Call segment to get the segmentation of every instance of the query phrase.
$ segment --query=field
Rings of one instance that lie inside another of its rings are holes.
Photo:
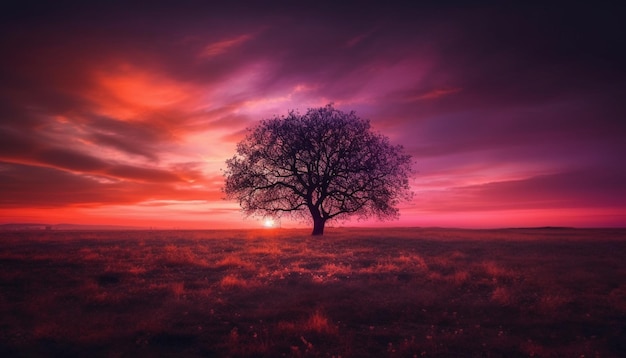
[[[328,229],[324,237],[311,237],[306,230],[73,232],[60,231],[0,232],[0,356],[125,357],[143,356],[230,357],[560,357],[626,357],[626,229],[547,229],[467,230],[432,229]]]

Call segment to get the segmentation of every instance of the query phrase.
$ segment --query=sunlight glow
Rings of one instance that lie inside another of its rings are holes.
[[[275,226],[275,221],[273,219],[269,218],[268,218],[264,220],[263,225],[263,226],[267,228],[271,228]]]

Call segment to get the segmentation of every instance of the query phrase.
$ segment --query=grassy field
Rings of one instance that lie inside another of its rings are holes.
[[[330,229],[324,237],[309,237],[308,231],[283,229],[250,231],[0,232],[0,356],[127,357],[144,356],[237,357],[452,357],[626,357],[626,230],[519,229],[499,230],[400,229]]]

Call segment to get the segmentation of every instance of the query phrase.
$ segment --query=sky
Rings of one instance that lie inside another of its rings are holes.
[[[65,2],[8,1],[0,18],[0,223],[28,222],[125,225],[162,228],[208,229],[261,227],[262,219],[246,218],[235,202],[224,200],[222,171],[247,129],[260,120],[333,103],[339,110],[354,111],[414,157],[415,176],[411,180],[415,198],[400,205],[400,220],[388,222],[352,221],[341,225],[372,226],[433,226],[479,228],[534,226],[626,227],[626,57],[625,24],[621,13],[608,5],[540,5],[493,2],[420,2],[409,7],[385,1],[369,5],[359,2],[315,2],[304,7],[296,2],[239,1],[229,5],[183,0],[174,2]]]

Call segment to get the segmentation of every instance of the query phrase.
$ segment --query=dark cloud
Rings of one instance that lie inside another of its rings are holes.
[[[5,127],[0,127],[0,138],[3,138],[0,142],[0,155],[4,157],[9,157],[26,156],[31,154],[41,145],[37,140],[37,139],[30,136],[27,130]]]
[[[47,149],[37,154],[34,159],[51,166],[67,169],[75,171],[88,172],[100,171],[104,169],[108,166],[104,160],[88,155],[68,149]]]
[[[164,183],[171,183],[184,181],[174,170],[140,167],[142,166],[121,164],[101,159],[92,155],[82,153],[76,150],[59,148],[48,148],[37,152],[31,156],[21,153],[12,158],[11,155],[5,156],[5,160],[11,160],[17,163],[22,163],[35,164],[41,167],[49,168],[53,168],[76,175],[95,175],[117,179],[141,182]],[[201,177],[200,173],[187,169],[183,169],[182,174],[188,177]]]
[[[73,204],[81,204],[114,200],[108,192],[103,191],[95,180],[82,176],[78,176],[68,172],[56,169],[0,162],[0,181],[2,185],[0,189],[0,206],[5,207],[61,207]]]
[[[100,145],[109,146],[127,153],[142,156],[152,161],[156,161],[157,157],[153,151],[146,147],[145,143],[138,143],[131,136],[130,138],[122,134],[113,134],[93,133],[90,137],[95,143]]]
[[[626,179],[626,173],[623,169],[616,173],[608,171],[604,168],[599,167],[583,171],[571,171],[554,174],[534,176],[525,179],[504,181],[454,188],[449,197],[449,201],[428,203],[430,211],[486,211],[532,209],[544,209],[548,210],[574,208],[609,208],[618,209],[623,206],[623,199],[626,195],[626,188],[623,183]]]
[[[177,182],[182,180],[175,173],[165,170],[147,168],[143,168],[126,165],[115,165],[105,170],[105,173],[116,177],[145,182]]]
[[[172,140],[172,133],[166,130],[164,131],[160,128],[158,123],[153,123],[149,121],[126,121],[104,116],[94,115],[88,115],[84,116],[79,116],[76,120],[79,124],[83,125],[96,136],[100,135],[117,136],[120,141],[124,141],[129,145],[137,144],[150,146],[151,144],[165,142]],[[137,147],[132,150],[142,150]],[[156,150],[159,148],[152,148]]]
[[[116,205],[123,205],[140,203],[151,200],[165,200],[175,198],[182,201],[189,200],[220,200],[222,195],[219,189],[207,190],[208,189],[178,188],[170,184],[178,178],[161,171],[119,167],[110,169],[114,172],[119,172],[120,176],[133,177],[138,181],[131,181],[111,180],[110,177],[84,174],[80,175],[53,168],[27,165],[12,163],[0,162],[0,181],[2,185],[0,189],[0,208],[25,207],[50,207]]]

